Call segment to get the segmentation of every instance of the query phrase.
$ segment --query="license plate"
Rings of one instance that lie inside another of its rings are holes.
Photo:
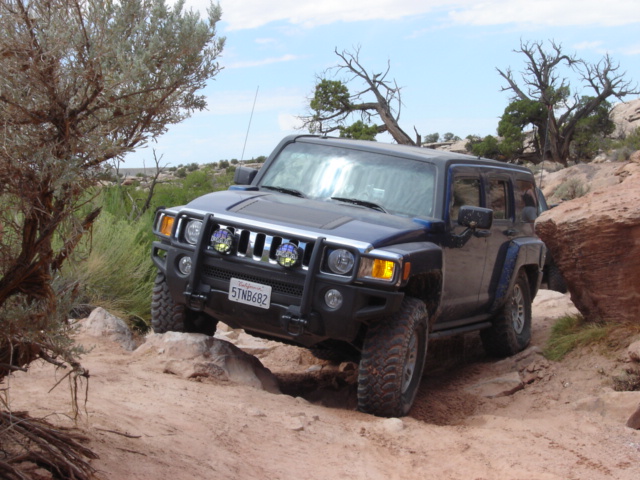
[[[261,284],[238,279],[236,278],[231,278],[228,298],[232,301],[267,309],[270,307],[271,286]]]

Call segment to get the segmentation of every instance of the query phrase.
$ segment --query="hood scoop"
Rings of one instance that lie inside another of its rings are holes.
[[[293,224],[314,228],[330,230],[338,227],[353,219],[340,213],[316,208],[301,204],[298,200],[294,203],[287,203],[274,200],[271,195],[264,195],[241,203],[229,210],[232,212],[256,217],[267,220]]]

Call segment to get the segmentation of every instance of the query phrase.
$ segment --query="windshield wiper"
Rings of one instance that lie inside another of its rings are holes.
[[[364,200],[352,198],[338,197],[331,197],[332,200],[343,202],[365,207],[385,213],[388,213],[383,207],[375,203]]]
[[[305,195],[301,192],[297,190],[283,187],[275,186],[268,186],[262,185],[261,188],[267,189],[299,197],[304,198],[305,198]]]

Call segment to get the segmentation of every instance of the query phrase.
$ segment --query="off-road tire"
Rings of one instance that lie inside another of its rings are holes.
[[[197,312],[187,309],[185,305],[175,303],[171,296],[167,285],[165,276],[162,272],[158,272],[154,281],[151,306],[151,323],[152,328],[155,333],[165,333],[169,331],[196,333],[202,333],[208,335],[214,335],[217,327],[217,321],[211,317],[202,312]]]
[[[492,320],[492,326],[480,332],[481,339],[485,350],[488,355],[496,357],[505,357],[513,355],[523,350],[529,345],[531,338],[531,294],[528,279],[524,271],[520,271],[513,286],[508,295],[505,304]]]
[[[400,310],[390,317],[381,320],[369,328],[364,341],[358,376],[358,409],[363,412],[385,417],[398,417],[406,415],[410,410],[417,392],[425,365],[428,339],[428,313],[423,301],[406,296]]]
[[[562,293],[566,293],[568,289],[567,288],[565,280],[559,268],[554,264],[550,264],[547,269],[547,283],[548,289]]]

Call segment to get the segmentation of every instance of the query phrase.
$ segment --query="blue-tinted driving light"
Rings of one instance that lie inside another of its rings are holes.
[[[329,268],[332,272],[337,274],[344,275],[349,274],[352,270],[355,263],[355,258],[353,254],[347,250],[343,249],[336,249],[330,253],[328,259],[327,264]]]
[[[341,307],[343,302],[343,297],[340,291],[336,289],[331,289],[326,292],[324,297],[326,305],[330,308],[335,310]]]
[[[192,262],[191,258],[187,256],[182,256],[184,257],[181,257],[178,263],[178,268],[180,272],[184,275],[188,275],[191,273],[192,269]]]
[[[300,251],[298,247],[294,244],[290,243],[285,243],[278,247],[275,253],[277,263],[282,266],[288,268],[294,267],[298,264],[300,257]]]
[[[199,220],[190,220],[187,224],[184,233],[184,237],[186,241],[190,244],[195,245],[198,240],[202,226],[202,222]]]
[[[229,230],[222,228],[214,231],[211,240],[211,245],[214,250],[220,253],[226,254],[230,252],[232,248],[233,244],[233,240],[234,236]]]

